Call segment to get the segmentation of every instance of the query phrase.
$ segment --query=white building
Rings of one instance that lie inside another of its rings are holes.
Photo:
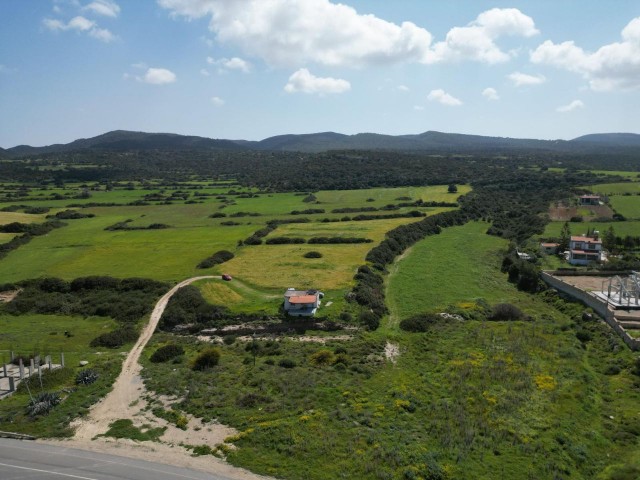
[[[584,236],[571,236],[570,242],[569,263],[573,265],[587,265],[594,262],[602,262],[602,242],[596,235],[592,237]]]
[[[284,295],[284,308],[287,313],[292,316],[312,316],[315,314],[321,303],[321,298],[323,298],[324,294],[316,290],[307,290],[301,291],[293,288],[288,288]]]

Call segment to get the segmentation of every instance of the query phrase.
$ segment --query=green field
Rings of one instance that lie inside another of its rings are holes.
[[[605,222],[601,223],[595,222],[591,222],[569,223],[570,230],[573,235],[581,235],[586,233],[587,229],[596,229],[603,235],[612,226],[617,236],[640,236],[640,221],[623,221],[621,222]],[[565,222],[550,222],[546,227],[544,233],[540,236],[543,238],[559,238],[561,230]]]
[[[634,182],[606,183],[581,187],[598,194],[607,195],[639,194],[640,194],[640,182]]]
[[[243,225],[231,227],[221,227],[203,214],[199,217],[189,219],[192,205],[184,205],[182,209],[184,219],[180,227],[161,230],[105,231],[105,227],[135,216],[139,218],[161,207],[129,207],[123,210],[111,208],[86,209],[96,213],[97,217],[67,221],[68,226],[51,231],[48,235],[34,238],[29,243],[12,252],[0,262],[0,277],[7,281],[14,281],[47,275],[68,279],[91,275],[110,275],[121,278],[141,276],[161,280],[179,280],[202,273],[194,267],[203,259],[220,249],[234,249],[238,240],[245,238],[258,228],[254,225]],[[144,225],[155,222],[146,219]],[[190,221],[194,226],[186,226]],[[177,220],[178,214],[171,220]],[[202,205],[195,205],[198,210]]]
[[[628,219],[640,219],[640,196],[636,195],[633,196],[619,195],[609,197],[609,201],[612,207],[616,212],[621,214]]]
[[[472,222],[462,226],[445,229],[441,234],[428,237],[415,245],[395,264],[388,280],[387,299],[391,311],[392,323],[415,314],[432,311],[465,302],[472,302],[477,298],[483,298],[492,303],[505,302],[512,298],[525,297],[507,282],[506,275],[499,273],[499,267],[507,245],[506,241],[486,234],[489,224],[482,222]]]
[[[42,222],[44,219],[44,215],[36,214],[28,214],[17,212],[0,212],[0,225],[3,225],[15,222],[23,223],[27,223]]]

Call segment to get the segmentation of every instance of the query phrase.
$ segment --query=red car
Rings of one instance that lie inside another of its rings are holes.
[[[223,274],[222,277],[223,280],[226,281],[230,281],[232,280],[232,276],[228,274]]]

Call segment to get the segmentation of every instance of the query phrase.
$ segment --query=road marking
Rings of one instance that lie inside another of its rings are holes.
[[[48,470],[37,469],[28,467],[24,467],[10,464],[0,463],[0,466],[5,466],[7,467],[19,469],[31,471],[56,475],[82,480],[99,480],[94,478],[79,476],[71,474],[62,473]]]

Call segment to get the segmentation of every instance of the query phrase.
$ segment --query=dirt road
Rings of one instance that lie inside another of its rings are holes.
[[[185,432],[174,425],[154,416],[146,409],[147,403],[145,399],[146,391],[141,376],[140,355],[153,334],[170,298],[181,288],[201,279],[221,279],[221,276],[201,276],[185,280],[176,285],[159,300],[138,340],[127,356],[120,374],[114,383],[112,391],[101,401],[92,407],[88,416],[74,422],[75,436],[69,440],[48,442],[76,448],[159,462],[171,465],[189,467],[224,476],[231,479],[254,480],[266,478],[232,466],[217,458],[210,456],[193,457],[189,451],[178,445],[183,444],[214,446],[223,442],[225,438],[238,432],[228,427],[215,423],[204,425],[191,419]],[[105,433],[109,428],[109,424],[120,419],[130,419],[138,426],[163,427],[167,429],[158,442],[136,442],[126,439],[116,439],[95,436]]]

